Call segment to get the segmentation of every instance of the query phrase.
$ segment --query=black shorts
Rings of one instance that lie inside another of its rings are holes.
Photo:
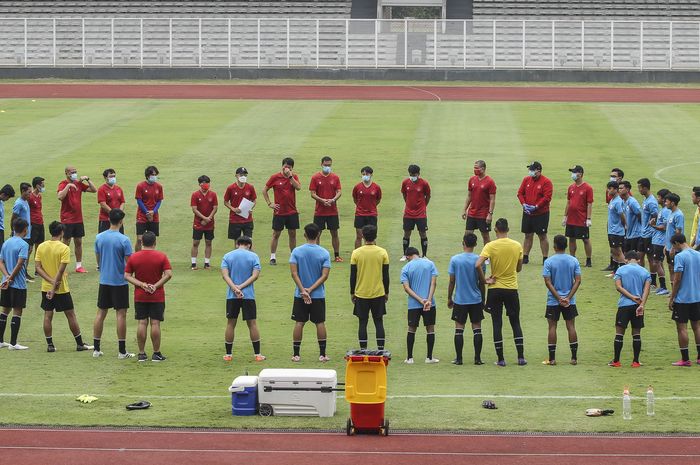
[[[407,318],[409,327],[418,327],[422,317],[424,326],[430,326],[435,325],[436,319],[436,307],[432,306],[428,312],[424,311],[423,308],[412,309],[408,309]]]
[[[378,218],[375,216],[355,216],[354,223],[354,227],[357,229],[362,229],[366,225],[370,225],[377,226],[377,222]]]
[[[53,298],[49,300],[47,297],[47,293],[42,291],[42,295],[41,308],[45,311],[49,311],[62,312],[70,310],[73,310],[74,306],[71,295],[70,293],[54,294]]]
[[[246,236],[252,238],[253,234],[254,224],[253,222],[248,222],[246,223],[229,223],[228,230],[228,239],[235,240],[242,236]]]
[[[272,229],[276,231],[281,231],[285,228],[289,230],[297,230],[300,226],[298,213],[288,215],[273,215],[272,224]]]
[[[369,319],[370,312],[373,319],[378,319],[383,317],[386,313],[386,300],[384,296],[375,298],[367,299],[357,297],[354,306],[353,314],[360,319]]]
[[[549,306],[546,307],[545,318],[554,321],[559,321],[561,314],[565,321],[573,320],[578,314],[576,305],[571,305],[568,307],[563,307],[560,305]]]
[[[535,233],[536,234],[546,234],[548,229],[550,215],[549,211],[545,213],[540,215],[527,215],[523,213],[522,217],[521,226],[521,232],[527,234]]]
[[[159,236],[159,222],[152,222],[140,223],[136,222],[136,232],[137,236],[141,236],[147,231],[153,232],[157,236]]]
[[[325,322],[326,316],[326,312],[325,299],[312,299],[312,304],[305,304],[302,298],[295,297],[292,312],[291,319],[297,322],[305,322],[310,320],[313,323],[317,324]]]
[[[646,238],[642,237],[641,239],[640,237],[640,246],[645,254],[650,255],[652,254],[653,248],[651,241],[651,237]]]
[[[331,230],[339,230],[339,218],[336,214],[335,216],[314,216],[313,222],[322,230],[326,229]]]
[[[99,221],[98,224],[98,234],[103,232],[109,230],[111,225],[109,221]],[[124,228],[122,225],[119,230],[120,234],[124,234]]]
[[[165,302],[134,302],[135,316],[135,320],[142,320],[149,319],[153,320],[164,321]]]
[[[112,308],[119,310],[128,309],[129,307],[129,286],[127,285],[115,286],[100,284],[98,291],[97,308],[104,310]]]
[[[205,230],[207,231],[201,230],[193,229],[193,233],[192,237],[194,241],[199,241],[203,238],[203,236],[206,241],[212,241],[214,238],[214,230]]]
[[[31,245],[37,246],[45,241],[45,228],[44,224],[32,224],[31,231],[30,241]]]
[[[616,235],[608,234],[608,240],[610,249],[611,248],[622,248],[624,245],[625,239],[623,235]]]
[[[629,251],[634,251],[642,253],[645,253],[645,250],[641,247],[643,247],[642,238],[637,237],[635,238],[626,238],[623,245],[623,252],[625,253]]]
[[[478,230],[483,233],[491,231],[491,224],[486,222],[486,218],[477,218],[468,216],[466,220],[466,224],[465,229],[469,231],[473,231]]]
[[[652,244],[652,250],[651,254],[654,261],[661,262],[663,262],[664,258],[664,246],[662,245],[658,245]]]
[[[688,303],[675,303],[674,301],[672,315],[672,319],[678,323],[687,323],[689,320],[694,322],[700,320],[700,302]]]
[[[7,308],[17,308],[22,309],[26,308],[27,294],[27,289],[20,289],[9,287],[0,291],[0,307]]]
[[[578,226],[567,224],[565,230],[565,235],[567,238],[580,239],[589,239],[590,234],[589,227],[583,226]]]
[[[644,327],[644,316],[636,316],[636,310],[638,307],[638,305],[633,305],[629,306],[619,307],[617,312],[615,325],[620,327],[625,328],[630,324],[632,328],[636,329],[640,329]]]
[[[667,250],[664,250],[664,254],[666,259],[666,261],[672,268],[674,264],[675,253],[671,255],[671,251]]]
[[[483,305],[481,302],[476,304],[470,304],[466,305],[454,304],[452,314],[452,320],[464,325],[468,318],[473,323],[480,323],[484,318]]]
[[[492,315],[496,314],[500,317],[503,307],[505,306],[507,316],[519,316],[520,308],[518,289],[505,289],[497,288],[488,290],[486,302],[486,312]]]
[[[226,318],[236,320],[238,317],[242,309],[242,316],[243,320],[255,320],[257,316],[257,312],[256,301],[253,299],[226,299]]]
[[[403,231],[412,231],[415,227],[419,232],[423,232],[428,230],[427,218],[409,218],[403,217]]]
[[[0,248],[4,243],[4,229],[2,230],[0,230]]]
[[[74,223],[70,224],[64,224],[64,233],[63,238],[67,240],[73,238],[81,238],[85,236],[85,231],[83,223]]]

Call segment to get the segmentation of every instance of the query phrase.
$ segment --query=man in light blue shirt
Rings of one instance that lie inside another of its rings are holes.
[[[327,334],[325,324],[326,315],[325,292],[324,284],[329,275],[331,265],[329,252],[317,244],[317,240],[320,234],[320,228],[311,222],[304,227],[304,233],[307,243],[294,249],[291,254],[289,262],[292,278],[296,286],[294,297],[294,302],[291,319],[295,321],[293,333],[293,362],[300,362],[300,349],[305,323],[310,320],[316,325],[319,348],[319,361],[326,362],[330,360],[326,353],[326,340]]]
[[[473,252],[477,242],[477,235],[468,232],[462,239],[463,252],[452,257],[450,261],[448,270],[449,278],[447,307],[452,310],[452,319],[455,323],[455,332],[454,341],[456,356],[452,363],[458,365],[463,365],[462,355],[464,340],[463,335],[467,319],[470,320],[473,333],[474,365],[482,365],[481,354],[483,343],[483,338],[481,330],[481,322],[484,318],[483,310],[485,293],[485,282],[481,281],[480,276],[477,272],[475,265],[480,257]]]
[[[3,244],[0,250],[0,273],[2,273],[2,279],[0,287],[0,348],[6,347],[10,350],[24,350],[29,348],[17,343],[23,309],[26,307],[27,294],[26,269],[26,264],[29,254],[29,244],[23,239],[27,236],[28,224],[24,219],[20,218],[13,223],[14,235]],[[9,344],[4,341],[4,335],[10,310],[14,312],[10,323],[11,329],[11,338]]]
[[[576,366],[578,345],[577,334],[575,327],[575,317],[578,315],[575,296],[581,282],[581,271],[579,262],[576,258],[565,253],[568,239],[562,235],[556,235],[553,240],[554,244],[555,254],[545,261],[542,275],[548,291],[545,317],[548,321],[548,345],[549,359],[542,363],[546,365],[556,365],[557,325],[561,315],[565,319],[571,353],[571,364]]]
[[[20,185],[20,196],[15,201],[12,212],[11,223],[12,223],[18,218],[24,219],[28,225],[28,231],[25,239],[28,243],[31,236],[31,226],[30,209],[28,201],[32,190],[31,184],[22,182]]]
[[[697,361],[700,365],[700,345],[696,342],[700,340],[700,252],[694,250],[688,245],[684,234],[674,234],[671,239],[672,246],[675,254],[674,263],[674,276],[672,293],[669,303],[669,308],[672,312],[672,319],[676,322],[679,346],[682,359],[671,364],[675,366],[692,366],[689,355],[687,324],[690,320],[695,339],[698,352]]]
[[[241,236],[236,241],[237,249],[227,253],[222,259],[221,268],[222,276],[228,287],[226,305],[227,328],[225,334],[225,345],[226,353],[223,358],[226,361],[231,361],[234,338],[234,333],[238,317],[242,311],[242,320],[246,321],[254,351],[255,361],[262,361],[267,358],[260,353],[260,336],[256,321],[257,315],[254,287],[254,283],[260,275],[261,265],[258,255],[251,251],[252,245],[252,239],[247,236]]]
[[[684,213],[678,208],[678,204],[680,201],[680,196],[674,193],[670,193],[665,196],[665,205],[670,211],[666,224],[665,235],[665,255],[668,266],[670,281],[674,281],[674,253],[670,238],[677,234],[684,234]]]
[[[652,257],[656,265],[655,269],[658,274],[659,281],[659,285],[656,291],[656,295],[668,295],[669,293],[666,287],[666,283],[664,266],[665,250],[665,233],[667,220],[671,212],[665,206],[665,196],[671,192],[667,189],[662,189],[658,191],[656,196],[660,209],[656,218],[652,218],[651,225],[654,230],[652,237]]]
[[[630,251],[625,254],[626,265],[619,267],[614,276],[616,289],[620,294],[615,326],[616,332],[614,343],[614,359],[607,365],[617,368],[621,366],[620,356],[623,345],[623,339],[627,326],[631,324],[633,337],[633,357],[632,368],[642,367],[639,358],[641,347],[641,330],[644,326],[644,310],[650,289],[651,276],[649,272],[639,264],[639,254],[635,251]]]
[[[641,207],[641,223],[640,258],[642,266],[644,266],[644,257],[648,258],[649,264],[649,270],[651,274],[651,282],[652,290],[657,286],[657,271],[658,265],[654,259],[653,254],[652,238],[654,234],[655,230],[652,224],[652,219],[657,217],[659,209],[657,200],[651,192],[651,184],[649,178],[642,178],[637,181],[638,190],[644,200]]]
[[[4,206],[4,202],[16,195],[14,189],[11,185],[7,184],[0,189],[0,246],[2,246],[4,239],[4,231],[5,227],[4,222],[4,213],[5,215]]]
[[[626,221],[625,236],[625,240],[623,248],[623,252],[634,250],[640,253],[640,257],[643,257],[644,252],[641,245],[642,223],[642,210],[640,204],[631,194],[631,182],[624,180],[619,185],[619,193],[620,197],[623,201],[623,209]]]
[[[624,243],[625,235],[626,219],[624,211],[624,203],[619,194],[619,185],[617,181],[610,181],[607,185],[607,193],[611,200],[608,205],[608,220],[607,224],[608,240],[612,258],[613,258],[613,272],[606,277],[613,277],[615,270],[625,262],[622,250]]]
[[[401,282],[408,297],[408,322],[407,345],[407,357],[404,363],[413,364],[413,348],[415,340],[415,333],[422,317],[427,334],[427,356],[424,362],[430,364],[438,363],[439,359],[433,357],[433,349],[435,341],[434,327],[436,318],[436,311],[434,295],[438,273],[434,263],[425,257],[420,258],[419,251],[413,247],[407,247],[406,254],[408,263],[401,270]]]

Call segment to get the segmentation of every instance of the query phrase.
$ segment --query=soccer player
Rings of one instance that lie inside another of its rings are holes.
[[[340,245],[338,233],[339,225],[339,218],[338,214],[337,201],[342,194],[340,180],[337,174],[332,173],[332,158],[328,156],[324,156],[321,160],[321,171],[313,175],[310,182],[309,189],[311,197],[316,201],[314,217],[314,222],[320,229],[322,234],[324,229],[328,229],[331,236],[335,262],[341,262],[344,260],[340,256]]]
[[[154,166],[148,166],[144,172],[145,180],[139,183],[136,188],[135,197],[138,206],[137,210],[136,227],[137,240],[136,242],[135,251],[141,250],[143,234],[147,231],[151,231],[157,238],[159,235],[159,216],[158,212],[164,198],[163,186],[158,181],[159,170]]]
[[[47,352],[52,353],[56,351],[52,336],[52,323],[54,312],[61,312],[65,315],[72,334],[76,342],[76,351],[83,351],[94,350],[93,346],[84,344],[69,288],[67,275],[65,271],[70,261],[70,247],[63,242],[64,225],[54,220],[49,226],[50,240],[44,242],[38,246],[35,255],[37,274],[42,277],[42,296],[41,307],[44,311],[43,327],[47,345]]]
[[[667,291],[664,266],[664,261],[665,235],[666,225],[670,211],[665,205],[665,196],[671,192],[666,189],[662,189],[657,192],[656,200],[657,199],[659,211],[656,217],[652,217],[650,224],[654,231],[652,237],[652,258],[657,267],[655,269],[658,274],[659,281],[659,285],[655,293],[657,295],[667,295],[671,292]]]
[[[29,256],[45,239],[45,231],[43,214],[42,209],[43,194],[45,191],[45,181],[43,177],[34,177],[32,181],[32,191],[29,198],[30,216],[32,228],[30,240],[30,245]],[[32,277],[28,273],[28,279]]]
[[[624,173],[621,169],[617,168],[613,168],[609,178],[609,182],[617,182],[618,184],[623,181],[624,177]],[[615,262],[616,264],[615,258],[611,252],[609,265],[601,271],[610,271],[614,272],[616,267]],[[612,198],[606,186],[606,204],[609,204]]]
[[[607,190],[610,201],[608,205],[608,220],[607,224],[608,240],[611,254],[614,259],[614,268],[616,269],[624,264],[625,260],[622,248],[624,244],[625,234],[625,229],[627,225],[627,220],[624,211],[624,204],[619,194],[619,184],[615,181],[609,181]],[[612,278],[614,274],[605,275]]]
[[[97,201],[100,207],[99,215],[98,234],[110,229],[111,225],[109,216],[109,212],[113,209],[118,209],[124,211],[125,203],[125,197],[122,189],[117,184],[116,172],[111,167],[103,171],[104,184],[99,187],[97,191]],[[123,234],[124,232],[123,227],[119,230]]]
[[[14,236],[8,239],[2,246],[0,250],[0,272],[3,278],[0,287],[0,305],[1,309],[0,316],[0,348],[6,347],[10,350],[25,350],[29,347],[17,343],[22,314],[25,307],[27,298],[26,265],[29,255],[29,244],[24,240],[28,233],[28,224],[26,220],[20,218],[13,222],[13,228]],[[8,318],[10,311],[14,312],[10,322],[11,335],[9,344],[3,341]]]
[[[361,246],[363,237],[362,230],[365,225],[369,225],[378,226],[377,219],[378,215],[377,206],[381,202],[382,192],[381,187],[372,181],[373,173],[373,169],[369,166],[365,166],[361,170],[362,181],[353,188],[352,194],[353,200],[356,206],[354,224],[356,231],[356,235],[354,247],[356,249]]]
[[[504,218],[499,218],[495,224],[495,230],[497,239],[485,245],[475,266],[480,277],[489,287],[486,302],[486,311],[491,315],[493,323],[493,339],[498,361],[494,364],[505,368],[506,364],[503,354],[502,313],[504,305],[512,329],[518,357],[517,364],[522,366],[527,364],[524,354],[524,339],[520,321],[520,306],[517,275],[522,269],[523,251],[522,247],[518,242],[508,238],[508,221]],[[486,260],[490,260],[491,276],[484,278],[484,272],[482,266]]]
[[[672,237],[677,234],[684,234],[684,213],[678,208],[678,204],[680,201],[680,197],[674,193],[668,193],[665,198],[665,206],[670,212],[666,223],[664,252],[668,266],[669,272],[669,277],[672,283],[674,282],[674,252],[671,241]]]
[[[553,186],[550,179],[542,175],[542,166],[540,162],[536,161],[527,166],[528,174],[521,183],[517,196],[523,208],[521,230],[525,235],[523,246],[524,251],[523,264],[529,263],[529,254],[532,248],[534,235],[538,236],[544,263],[548,256],[549,246],[547,234],[550,204],[553,192]]]
[[[644,310],[650,290],[651,277],[649,272],[639,265],[639,257],[637,251],[629,251],[624,256],[627,264],[624,264],[617,269],[614,277],[616,289],[620,294],[615,326],[616,332],[614,343],[614,358],[608,365],[616,368],[621,366],[620,355],[623,345],[623,339],[627,326],[631,324],[633,337],[633,351],[634,355],[632,367],[636,368],[640,367],[639,357],[641,350],[641,330],[644,326]]]
[[[577,165],[570,169],[571,177],[574,182],[569,187],[567,193],[567,201],[564,213],[562,224],[565,228],[565,235],[569,240],[569,252],[572,256],[576,256],[577,246],[577,238],[583,241],[586,258],[585,267],[591,267],[592,247],[590,239],[590,232],[592,212],[593,196],[593,189],[589,184],[583,181],[584,171],[583,166]]]
[[[0,189],[0,247],[4,241],[4,202],[16,195],[14,189],[11,185],[7,184]]]
[[[383,350],[385,343],[385,331],[383,321],[383,317],[386,312],[386,303],[389,297],[389,258],[386,250],[376,245],[377,229],[375,225],[368,224],[362,227],[362,233],[365,245],[354,250],[351,256],[350,285],[351,300],[354,305],[353,313],[359,320],[358,338],[361,349],[367,348],[368,340],[368,334],[367,329],[370,313],[374,323],[376,335],[377,346],[379,350]]]
[[[658,204],[655,197],[651,192],[651,184],[649,178],[643,178],[637,181],[638,190],[644,200],[641,207],[641,238],[639,247],[644,254],[648,258],[649,264],[649,270],[651,274],[651,282],[652,290],[656,289],[657,281],[657,265],[654,259],[653,254],[652,238],[655,230],[651,224],[652,218],[656,218],[658,214]]]
[[[229,217],[228,238],[235,241],[241,236],[245,236],[252,239],[254,226],[252,211],[250,211],[246,217],[242,216],[242,212],[239,207],[244,198],[253,203],[253,209],[256,203],[257,197],[256,191],[253,185],[247,182],[248,172],[245,167],[238,167],[235,172],[236,182],[227,187],[224,197],[224,204],[227,209],[230,210]]]
[[[463,253],[455,255],[450,259],[448,271],[449,277],[447,307],[452,310],[452,319],[455,323],[455,331],[454,342],[456,358],[451,362],[456,365],[463,365],[462,357],[464,341],[463,335],[467,320],[470,320],[473,333],[474,359],[474,365],[482,365],[481,354],[483,342],[483,336],[481,330],[481,322],[484,318],[483,309],[485,297],[485,283],[477,272],[475,264],[480,257],[473,252],[477,242],[477,235],[468,232],[462,239]]]
[[[409,177],[402,182],[401,191],[405,202],[405,206],[403,220],[403,228],[404,232],[403,241],[403,246],[404,254],[400,261],[406,261],[407,257],[406,252],[410,245],[410,238],[414,227],[418,230],[421,240],[422,255],[425,256],[427,252],[428,244],[427,232],[428,228],[427,219],[427,209],[431,196],[431,191],[429,183],[420,177],[420,167],[417,165],[409,165],[408,170]]]
[[[172,268],[167,256],[163,253],[156,250],[156,234],[152,231],[145,231],[142,239],[143,249],[133,254],[129,259],[125,268],[125,279],[135,286],[134,298],[135,318],[138,322],[137,335],[137,341],[139,350],[138,361],[143,362],[148,360],[145,350],[145,346],[149,324],[150,324],[150,336],[153,348],[151,361],[156,362],[166,361],[166,357],[161,353],[161,324],[164,320],[165,304],[165,291],[164,286],[172,277]]]
[[[319,361],[326,362],[330,360],[326,353],[326,340],[327,334],[325,324],[326,315],[325,290],[325,282],[328,278],[331,266],[330,255],[328,251],[318,245],[317,240],[320,230],[316,224],[312,223],[304,227],[304,236],[307,242],[293,250],[290,257],[290,268],[292,279],[296,285],[293,308],[291,318],[295,323],[293,331],[293,351],[292,362],[300,362],[300,350],[305,322],[310,321],[316,325],[317,338],[319,347]]]
[[[468,181],[468,191],[462,216],[462,219],[466,220],[465,234],[471,233],[477,229],[481,232],[484,244],[487,244],[490,240],[490,233],[493,213],[495,208],[495,203],[497,186],[491,177],[486,174],[486,163],[482,160],[477,160],[474,164],[473,170],[474,174]]]
[[[88,176],[79,176],[76,168],[68,165],[65,169],[65,177],[67,178],[60,182],[57,188],[57,198],[61,202],[60,217],[60,221],[64,228],[62,239],[65,245],[70,245],[71,238],[73,239],[77,273],[87,273],[87,271],[82,265],[82,241],[85,234],[82,211],[82,194],[85,192],[96,193],[97,189]]]
[[[29,199],[32,189],[30,184],[23,181],[20,185],[20,196],[15,201],[12,212],[11,223],[12,225],[15,220],[20,218],[26,221],[28,230],[24,240],[29,244],[31,244],[30,240],[31,234],[31,217],[29,203]]]
[[[214,237],[215,222],[214,218],[218,210],[218,197],[216,193],[210,189],[210,177],[203,175],[198,178],[199,189],[192,194],[190,204],[194,214],[193,227],[193,240],[191,252],[191,270],[197,270],[197,264],[198,248],[203,236],[205,240],[205,248],[204,269],[209,271],[212,251],[212,244]]]
[[[675,366],[691,366],[689,355],[689,341],[687,329],[687,324],[689,319],[694,334],[697,351],[697,363],[700,364],[700,253],[688,245],[684,234],[674,234],[671,239],[673,249],[675,253],[673,287],[669,304],[669,308],[672,312],[672,319],[676,322],[681,359],[671,364]]]
[[[240,236],[236,241],[237,249],[231,251],[224,255],[221,265],[222,276],[228,287],[226,306],[227,327],[225,333],[225,347],[226,353],[223,357],[224,361],[231,361],[234,338],[234,333],[239,314],[242,313],[242,319],[246,322],[253,347],[255,361],[263,361],[267,358],[261,354],[260,345],[260,336],[256,321],[257,315],[257,310],[255,298],[254,283],[260,275],[261,265],[258,255],[251,251],[252,245],[252,239],[246,236]]]
[[[639,203],[631,194],[631,182],[624,180],[619,185],[619,195],[623,202],[623,211],[626,219],[625,238],[623,246],[623,252],[634,250],[639,253],[641,267],[644,267],[644,255],[643,244],[641,243],[642,225],[642,209]]]
[[[694,186],[691,195],[692,202],[696,207],[693,219],[691,230],[691,238],[689,242],[689,245],[697,250],[700,249],[700,241],[698,235],[698,231],[700,223],[700,186]]]
[[[130,239],[120,232],[125,215],[120,208],[112,208],[109,213],[110,228],[100,233],[96,236],[94,247],[100,270],[99,286],[97,304],[98,308],[93,326],[94,348],[93,357],[97,358],[104,355],[101,349],[101,339],[105,320],[109,309],[114,308],[116,313],[118,345],[118,360],[133,358],[134,354],[126,351],[126,318],[129,305],[129,288],[124,276],[125,264],[132,251]]]
[[[548,346],[549,358],[542,364],[549,365],[556,365],[557,326],[561,315],[565,319],[571,353],[571,365],[577,365],[578,340],[575,325],[575,319],[578,314],[576,304],[575,295],[581,283],[581,270],[579,262],[572,256],[565,253],[567,242],[566,236],[558,235],[554,237],[555,254],[545,261],[542,274],[546,286],[548,290],[545,317],[548,321]]]
[[[425,257],[421,258],[417,249],[410,246],[406,251],[407,263],[401,270],[401,282],[408,297],[408,308],[407,357],[404,363],[414,364],[413,351],[415,339],[415,334],[422,318],[426,330],[427,354],[425,361],[426,365],[438,363],[439,359],[433,357],[433,350],[435,342],[435,335],[436,309],[434,296],[438,273],[434,263]]]
[[[281,171],[274,174],[267,181],[263,195],[268,206],[273,210],[272,229],[273,230],[270,248],[271,253],[270,260],[270,265],[277,265],[276,252],[280,235],[285,226],[288,233],[290,252],[296,247],[296,232],[299,228],[299,216],[296,207],[296,192],[302,188],[297,174],[293,172],[294,164],[294,160],[288,156],[282,160],[282,166]],[[272,188],[274,195],[274,202],[270,202],[269,191]]]

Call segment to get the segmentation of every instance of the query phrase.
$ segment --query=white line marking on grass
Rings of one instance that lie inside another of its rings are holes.
[[[427,90],[415,87],[409,86],[405,86],[406,88],[422,92],[426,93],[432,96],[438,101],[442,101],[439,95]]]
[[[661,174],[668,170],[671,170],[676,168],[685,167],[689,165],[693,165],[700,164],[700,162],[691,162],[687,163],[683,163],[662,168],[654,172],[654,177],[664,183],[676,186],[685,188],[692,189],[693,186],[682,184],[668,180],[662,177],[661,178]]]

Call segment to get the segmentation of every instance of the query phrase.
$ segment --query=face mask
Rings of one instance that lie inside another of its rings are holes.
[[[370,182],[371,178],[371,176],[369,175],[363,175],[362,177],[362,181],[366,183]]]
[[[247,181],[247,176],[240,176],[238,179],[240,183],[245,184]]]
[[[417,182],[418,178],[417,176],[410,176],[409,178],[413,183]]]
[[[479,176],[480,176],[481,172],[481,170],[476,168],[474,170],[474,175]]]
[[[76,173],[71,173],[70,176],[71,181],[77,181],[78,179],[78,174]]]
[[[45,187],[41,187],[39,190],[40,193],[44,193],[45,191]]]
[[[210,184],[208,183],[204,183],[199,186],[205,191],[208,191],[210,187]]]
[[[108,177],[107,179],[107,183],[112,186],[116,184],[116,177]]]
[[[611,176],[609,180],[609,181],[614,182],[618,181],[617,180],[617,178],[613,176]]]
[[[157,182],[158,178],[156,175],[152,175],[148,177],[148,181],[149,183],[153,183]]]
[[[534,178],[536,174],[536,172],[531,170],[528,171],[528,176],[532,177]]]
[[[331,167],[329,166],[322,166],[322,172],[327,175],[330,174],[331,170]]]
[[[575,181],[578,179],[578,174],[576,173],[571,173],[571,178],[574,182]]]

